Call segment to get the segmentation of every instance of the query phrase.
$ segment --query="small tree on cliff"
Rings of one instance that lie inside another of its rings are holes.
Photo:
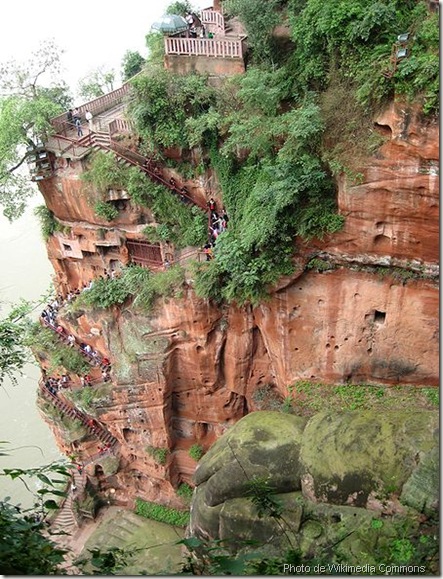
[[[67,85],[59,79],[60,59],[61,52],[51,40],[40,46],[24,64],[11,61],[0,64],[0,203],[3,207],[4,213],[10,220],[17,218],[23,213],[27,200],[34,192],[23,165],[30,153],[27,149],[32,149],[39,141],[48,137],[52,131],[50,119],[68,108],[70,101]]]
[[[92,100],[114,90],[115,72],[113,69],[108,69],[104,66],[100,66],[89,73],[79,81],[79,95],[86,100]]]
[[[122,70],[121,75],[123,82],[125,82],[141,71],[145,63],[145,59],[141,56],[139,52],[135,51],[136,52],[127,50],[125,54],[122,61]]]

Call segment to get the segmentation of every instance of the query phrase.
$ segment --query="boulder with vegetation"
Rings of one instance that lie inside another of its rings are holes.
[[[288,551],[295,551],[305,560],[327,558],[329,562],[373,565],[390,562],[400,565],[424,565],[431,570],[433,553],[437,550],[436,530],[439,498],[438,441],[438,412],[425,410],[385,412],[367,410],[347,412],[322,412],[308,418],[269,411],[252,413],[245,417],[216,442],[200,462],[195,474],[196,489],[191,508],[190,535],[204,541],[221,541],[237,552],[250,550],[252,544],[267,556],[283,558]]]

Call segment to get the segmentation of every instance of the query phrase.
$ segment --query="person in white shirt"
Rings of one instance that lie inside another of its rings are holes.
[[[85,118],[88,122],[89,130],[92,131],[92,120],[93,116],[91,112],[88,109],[85,114]]]

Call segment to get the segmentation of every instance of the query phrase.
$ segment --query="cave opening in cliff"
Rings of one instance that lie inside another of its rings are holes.
[[[386,124],[383,124],[375,122],[374,125],[374,129],[381,135],[386,138],[391,138],[392,136],[392,130],[390,126]]]
[[[374,313],[374,322],[378,324],[384,324],[385,322],[386,317],[386,313],[378,310],[375,310]]]
[[[123,428],[122,432],[124,440],[127,442],[128,442],[133,438],[134,434],[135,434],[133,430],[129,428]]]
[[[102,476],[104,476],[104,471],[102,466],[100,465],[96,465],[94,471],[94,476],[98,478]]]

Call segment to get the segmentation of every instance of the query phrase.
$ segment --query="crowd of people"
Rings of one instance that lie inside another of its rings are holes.
[[[69,109],[66,116],[67,125],[68,129],[74,126],[77,131],[77,137],[83,137],[82,123],[82,119],[81,114],[78,108]],[[86,110],[85,115],[85,120],[87,121],[90,132],[92,129],[92,122],[93,114],[88,110]]]
[[[55,376],[45,377],[44,385],[48,389],[50,393],[56,396],[61,389],[66,388],[71,384],[71,377],[67,374],[63,374],[60,376]]]
[[[62,341],[72,348],[77,347],[80,352],[86,357],[91,364],[100,368],[101,372],[101,381],[108,382],[111,380],[111,365],[110,360],[106,357],[102,357],[97,350],[93,349],[91,345],[84,342],[79,342],[75,336],[71,333],[68,334],[65,329],[57,320],[57,315],[60,308],[64,305],[71,302],[84,291],[88,291],[92,286],[94,282],[92,279],[88,284],[84,284],[82,290],[78,289],[68,292],[65,300],[60,293],[51,303],[48,303],[41,313],[41,318],[44,325],[55,331]],[[57,385],[64,387],[68,386],[72,379],[67,375],[62,375],[61,378],[51,378],[50,386],[57,391],[58,389]],[[94,382],[89,374],[80,377],[81,386],[90,386]],[[111,276],[110,272],[105,274]]]
[[[207,202],[207,206],[210,213],[209,237],[208,242],[204,245],[203,250],[206,255],[206,260],[209,261],[214,258],[214,251],[215,243],[219,235],[227,229],[229,218],[224,208],[218,214],[215,200],[211,197]]]

